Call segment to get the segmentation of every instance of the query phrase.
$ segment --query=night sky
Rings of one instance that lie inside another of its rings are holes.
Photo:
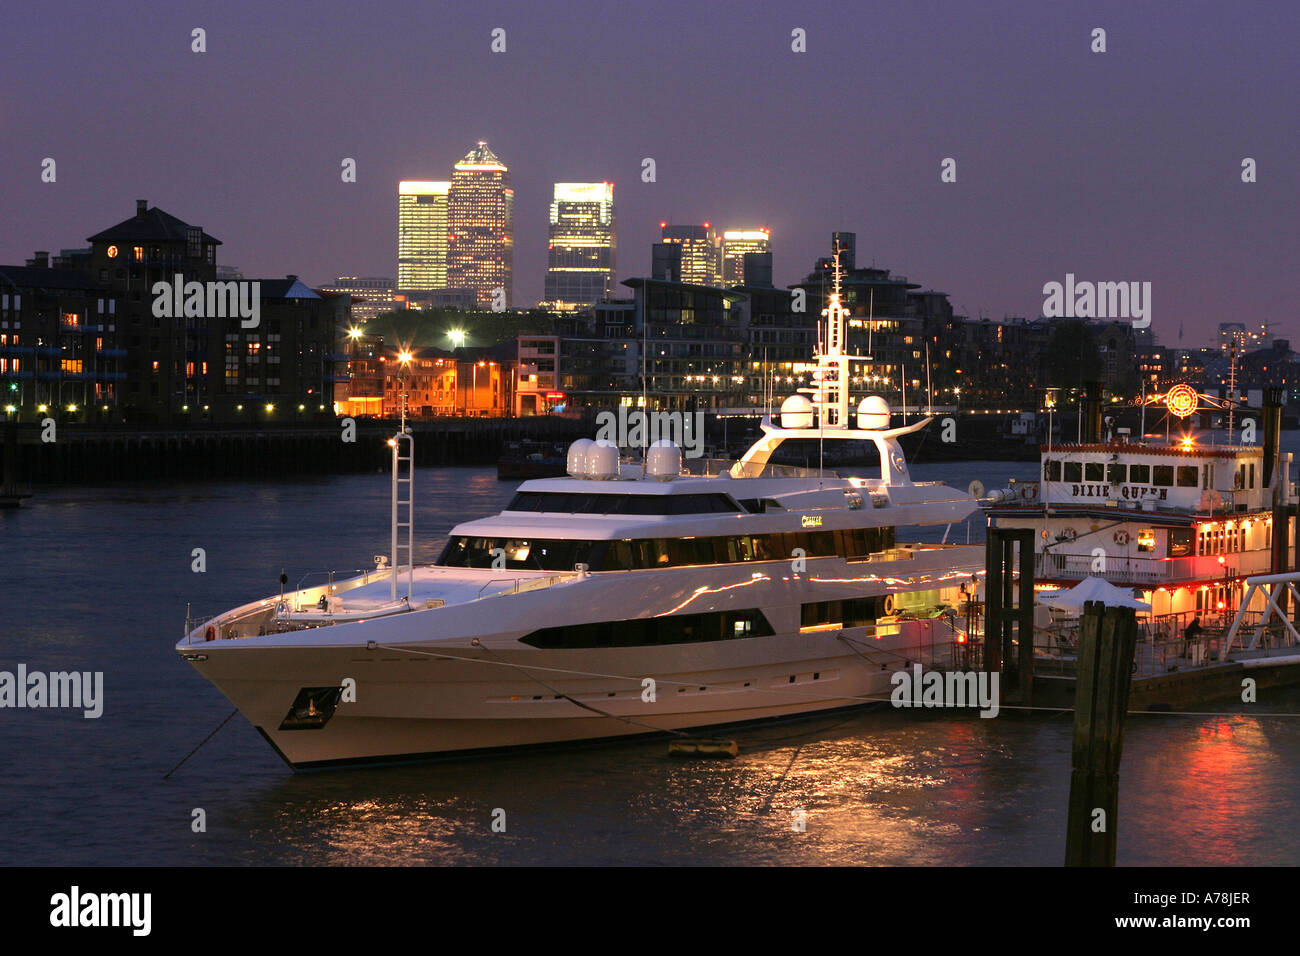
[[[973,316],[1039,315],[1044,282],[1079,279],[1152,281],[1152,329],[1165,345],[1207,345],[1218,321],[1277,322],[1274,334],[1300,341],[1294,284],[1297,262],[1300,5],[1291,0],[1255,3],[789,3],[704,2],[380,3],[52,3],[7,5],[0,37],[0,263],[21,264],[35,250],[82,246],[86,236],[132,215],[140,197],[223,239],[217,262],[239,266],[251,278],[295,273],[318,285],[340,274],[395,275],[397,180],[450,178],[452,164],[483,138],[510,168],[516,195],[515,303],[527,305],[541,296],[552,182],[613,180],[619,225],[618,278],[647,274],[659,220],[772,229],[777,284],[801,279],[837,228],[858,232],[858,264],[874,262],[950,295],[957,311]],[[340,182],[342,158],[357,159],[358,182]],[[939,182],[943,158],[957,159],[957,183]],[[192,28],[207,29],[207,53],[190,52]],[[1241,182],[1242,158],[1258,161],[1258,183]],[[57,183],[40,182],[42,158],[57,160]],[[641,159],[656,159],[658,182],[641,183]],[[807,30],[807,53],[790,52],[794,27]],[[1094,27],[1106,29],[1106,54],[1089,51]],[[488,50],[495,27],[506,29],[507,53]]]

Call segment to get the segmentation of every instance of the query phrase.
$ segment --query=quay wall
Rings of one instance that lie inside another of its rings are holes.
[[[15,462],[0,480],[32,487],[85,484],[115,481],[218,479],[306,474],[357,473],[389,469],[392,455],[385,441],[397,430],[395,421],[356,420],[354,441],[344,441],[344,424],[219,426],[192,425],[167,429],[58,423],[53,441],[43,440],[40,424],[19,424]],[[494,465],[508,442],[523,440],[566,442],[591,435],[592,423],[552,416],[505,419],[464,419],[408,422],[415,440],[417,466]]]

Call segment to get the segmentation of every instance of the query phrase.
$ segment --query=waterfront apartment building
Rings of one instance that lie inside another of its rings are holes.
[[[455,167],[447,195],[447,286],[474,290],[477,307],[491,308],[500,293],[506,309],[512,305],[513,231],[514,191],[510,184],[509,170],[484,142],[480,140]]]
[[[243,328],[239,317],[210,320],[223,333],[213,352],[213,366],[221,368],[220,388],[195,400],[204,413],[203,418],[219,421],[303,422],[332,414],[335,388],[347,356],[338,336],[347,323],[349,294],[309,288],[294,274],[282,278],[257,280],[260,291],[260,322],[256,328]]]
[[[315,292],[293,278],[261,280],[222,280],[243,283],[243,299],[251,300],[252,282],[259,282],[257,325],[246,329],[238,312],[210,311],[212,284],[218,281],[217,240],[202,229],[138,199],[134,216],[89,237],[90,249],[70,250],[52,260],[41,252],[22,269],[0,266],[0,359],[7,363],[0,372],[4,386],[19,418],[41,413],[41,405],[77,419],[177,424],[193,421],[278,420],[330,412],[336,336],[347,314],[348,295]],[[175,297],[154,291],[159,282],[174,286],[181,276],[184,308],[174,309]],[[189,283],[200,283],[208,294],[189,299]]]
[[[164,318],[153,315],[154,285],[161,281],[172,283],[179,273],[186,283],[216,281],[216,247],[222,243],[199,227],[186,222],[142,200],[137,200],[135,215],[88,238],[92,249],[86,265],[88,277],[106,287],[118,300],[117,328],[120,346],[126,349],[124,386],[119,395],[122,413],[130,420],[166,421],[200,407],[212,395],[217,373],[213,365],[214,341],[219,332],[206,318],[197,316]]]
[[[118,345],[117,297],[102,284],[74,268],[52,268],[47,251],[39,251],[23,266],[0,266],[0,407],[7,417],[81,416],[99,421],[116,409],[125,375],[126,351]]]
[[[723,232],[721,240],[722,284],[727,287],[743,285],[745,281],[745,255],[755,253],[771,253],[770,230],[764,228],[752,230],[728,230]]]
[[[548,249],[548,266],[545,278],[543,307],[560,312],[571,311],[600,302],[611,295],[615,282],[616,226],[612,182],[594,183],[555,183],[549,214]]]
[[[398,259],[397,290],[424,291],[444,288],[447,284],[448,230],[448,195],[451,182],[429,181],[403,181],[399,183],[398,208]]]
[[[698,225],[673,225],[661,221],[661,243],[680,246],[680,273],[671,277],[673,281],[689,284],[718,287],[722,285],[722,257],[721,240],[710,223]]]

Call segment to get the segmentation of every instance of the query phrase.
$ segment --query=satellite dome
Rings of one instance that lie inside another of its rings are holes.
[[[671,480],[681,474],[682,460],[681,450],[672,440],[662,439],[654,442],[647,452],[646,459],[646,474],[658,480],[663,481]]]
[[[889,428],[891,412],[887,402],[880,396],[872,395],[865,398],[858,404],[858,428],[874,430],[883,430]]]
[[[782,404],[780,414],[782,428],[811,428],[813,423],[813,404],[806,396],[797,394],[786,398]]]
[[[575,441],[570,445],[567,455],[567,462],[566,469],[568,474],[573,477],[586,477],[586,461],[588,449],[595,443],[589,439],[583,438]]]
[[[586,455],[586,476],[594,479],[607,480],[619,477],[619,447],[608,440],[600,439],[589,446]]]

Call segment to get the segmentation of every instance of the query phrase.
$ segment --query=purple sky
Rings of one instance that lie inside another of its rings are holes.
[[[1257,3],[1008,2],[759,4],[736,2],[410,4],[377,3],[61,3],[9,5],[0,39],[0,263],[20,263],[37,248],[56,251],[132,214],[142,197],[224,240],[218,260],[260,277],[296,273],[317,284],[341,274],[394,275],[398,179],[449,179],[451,166],[480,137],[510,166],[516,193],[515,298],[524,305],[541,295],[551,182],[613,180],[619,220],[619,279],[646,274],[659,220],[772,228],[777,283],[800,279],[837,227],[858,232],[858,256],[950,294],[959,313],[1039,315],[1044,282],[1077,279],[1152,281],[1152,329],[1164,344],[1205,345],[1218,321],[1272,322],[1295,343],[1300,99],[1295,71],[1300,5],[1291,0]],[[190,30],[205,27],[209,52],[190,53]],[[358,160],[358,183],[340,182],[342,157]],[[1090,53],[1090,31],[1106,28],[1108,53]],[[493,27],[507,30],[507,53],[488,52]],[[957,159],[957,183],[940,183],[940,160]],[[791,53],[790,30],[806,28],[808,53]],[[1242,157],[1258,161],[1258,183],[1241,183]],[[40,183],[40,162],[56,158],[58,183]],[[656,158],[658,182],[640,182],[640,161]]]

